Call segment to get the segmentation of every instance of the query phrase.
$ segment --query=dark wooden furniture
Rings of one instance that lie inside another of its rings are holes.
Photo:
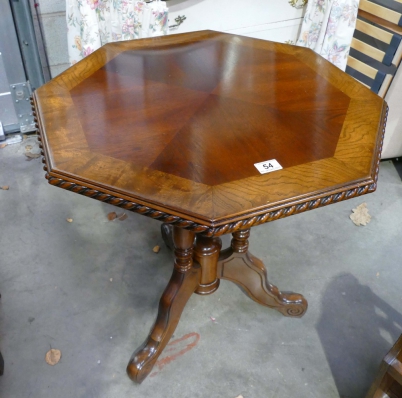
[[[146,341],[131,357],[127,370],[133,380],[140,382],[146,377],[173,333],[188,299],[193,293],[210,294],[218,288],[220,279],[228,279],[241,286],[252,299],[287,316],[303,316],[308,302],[299,294],[281,292],[269,282],[264,264],[247,251],[250,227],[375,191],[387,108],[384,101],[361,84],[309,50],[292,46],[210,31],[196,32],[106,45],[37,90],[32,101],[38,125],[48,183],[162,221],[166,239],[173,241],[175,258],[172,277],[162,296],[156,321]],[[284,169],[261,175],[253,164],[276,159]],[[231,247],[222,251],[219,235],[233,233]]]
[[[384,358],[380,366],[380,369],[377,377],[365,398],[398,398],[402,397],[402,334],[394,345]]]

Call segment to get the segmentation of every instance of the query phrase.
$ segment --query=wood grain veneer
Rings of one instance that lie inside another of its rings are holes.
[[[127,369],[128,377],[141,383],[148,375],[174,332],[187,301],[194,292],[202,295],[214,293],[223,278],[236,283],[256,302],[279,311],[285,316],[300,317],[307,311],[307,302],[302,295],[281,291],[269,281],[265,265],[248,251],[248,237],[253,226],[375,191],[387,110],[386,103],[355,80],[309,50],[292,46],[210,31],[205,31],[106,45],[36,91],[32,101],[48,180],[50,184],[162,221],[165,243],[174,250],[174,267],[172,276],[160,300],[157,318],[147,339],[131,356]],[[283,166],[282,170],[260,175],[253,163],[275,159]],[[219,236],[228,233],[233,234],[230,248],[222,250]]]
[[[210,227],[280,208],[363,186],[374,187],[378,149],[384,123],[386,103],[353,79],[309,50],[287,45],[209,31],[205,31],[144,40],[109,44],[92,54],[35,92],[34,101],[38,114],[50,182],[63,181],[85,187]],[[276,158],[285,169],[260,176],[253,163]]]

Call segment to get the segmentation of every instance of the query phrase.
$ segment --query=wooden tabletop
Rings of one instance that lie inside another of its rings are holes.
[[[155,218],[169,217],[206,228],[222,228],[259,217],[258,223],[334,202],[375,190],[386,109],[386,103],[368,89],[310,50],[294,46],[210,31],[203,31],[155,38],[109,44],[98,50],[34,92],[34,101],[50,183],[130,209],[145,213]],[[281,165],[282,169],[262,175],[253,164],[273,159]]]

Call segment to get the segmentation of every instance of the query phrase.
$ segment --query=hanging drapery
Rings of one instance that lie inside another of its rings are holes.
[[[300,34],[296,44],[302,46],[310,48],[322,56],[341,69],[345,70],[351,42],[355,28],[358,9],[359,4],[359,0],[309,0],[306,12],[304,17]]]
[[[67,0],[66,9],[66,13],[68,32],[68,44],[70,64],[73,64],[88,55],[108,42],[135,39],[139,38],[166,35],[168,31],[168,10],[164,1],[154,1],[150,4],[143,1],[129,0]]]

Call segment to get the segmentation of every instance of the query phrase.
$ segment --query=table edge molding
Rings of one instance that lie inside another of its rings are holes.
[[[46,178],[49,184],[128,210],[154,219],[210,237],[223,235],[227,233],[231,233],[285,217],[339,202],[373,192],[376,190],[384,136],[388,112],[388,106],[384,103],[385,106],[380,120],[381,128],[378,139],[377,153],[374,162],[372,172],[372,179],[364,184],[356,183],[341,190],[334,190],[320,194],[320,196],[314,198],[289,205],[285,204],[278,209],[272,210],[272,209],[257,215],[246,217],[241,220],[236,221],[217,226],[209,226],[197,223],[193,221],[149,207],[148,206],[114,196],[110,194],[50,175],[48,171],[48,166],[41,134],[41,129],[39,125],[33,99],[31,101],[34,118],[37,130],[39,145],[41,149],[43,168],[46,172]]]

